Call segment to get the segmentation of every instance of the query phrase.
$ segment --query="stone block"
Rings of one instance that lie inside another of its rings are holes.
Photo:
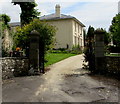
[[[95,46],[98,47],[104,47],[104,42],[95,42]]]

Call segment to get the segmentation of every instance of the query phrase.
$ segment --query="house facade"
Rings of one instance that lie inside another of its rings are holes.
[[[84,47],[84,37],[83,32],[85,25],[80,22],[79,20],[74,17],[69,15],[65,15],[60,13],[60,6],[58,5],[57,4],[55,8],[55,12],[54,14],[46,15],[41,17],[40,20],[46,21],[47,23],[51,25],[56,26],[57,29],[55,37],[55,43],[54,48],[56,49],[61,48],[65,48],[72,49],[72,47],[78,45],[82,48]]]
[[[40,19],[41,21],[45,21],[47,23],[56,27],[57,29],[56,33],[55,38],[54,48],[56,49],[63,48],[72,49],[72,47],[78,45],[82,48],[84,48],[84,36],[83,32],[85,25],[80,22],[79,20],[74,17],[69,15],[65,15],[60,13],[60,5],[56,5],[55,8],[55,13],[48,15],[41,16]],[[17,26],[20,26],[20,23],[18,22],[14,23],[10,23],[11,28],[15,30],[16,25]]]

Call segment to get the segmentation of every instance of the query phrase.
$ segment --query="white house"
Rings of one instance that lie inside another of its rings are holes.
[[[55,9],[55,13],[54,14],[46,15],[43,16],[39,19],[42,21],[46,21],[48,24],[56,26],[57,30],[55,37],[55,44],[54,48],[58,49],[59,48],[65,48],[72,49],[72,47],[78,45],[83,48],[84,46],[84,37],[83,32],[85,25],[80,22],[79,20],[74,17],[69,15],[65,15],[60,13],[60,5],[56,5]],[[13,28],[17,26],[20,26],[20,23],[18,22],[14,23],[10,23],[11,27]]]
[[[46,15],[43,16],[39,19],[41,20],[45,20],[48,24],[53,25],[57,27],[57,31],[55,36],[56,40],[54,49],[55,48],[57,49],[60,48],[67,48],[72,49],[73,46],[78,45],[83,48],[84,46],[84,39],[83,32],[85,25],[80,22],[79,20],[72,16],[68,15],[61,14],[60,9],[60,5],[56,5],[55,9],[55,13],[54,14]]]

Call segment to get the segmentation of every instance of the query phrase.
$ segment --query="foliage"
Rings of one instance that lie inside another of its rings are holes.
[[[49,50],[50,53],[66,53],[71,54],[69,53],[74,54],[81,54],[82,52],[82,50],[80,46],[78,45],[74,45],[76,46],[73,46],[71,50],[65,48],[61,48]]]
[[[104,43],[106,46],[110,43],[111,39],[110,33],[105,30],[106,29],[101,28],[101,31],[105,32],[104,33]]]
[[[94,37],[94,33],[95,29],[91,26],[89,26],[87,34],[87,40],[92,40]]]
[[[5,57],[9,55],[8,50],[9,52],[9,49],[4,47],[5,45],[4,41],[3,41],[5,38],[5,34],[6,36],[5,31],[8,31],[9,34],[12,34],[9,29],[9,25],[8,22],[10,22],[10,17],[8,15],[4,14],[0,14],[0,37],[2,40],[2,56]]]
[[[117,14],[114,18],[113,16],[112,24],[109,29],[112,35],[113,43],[115,45],[118,47],[120,47],[120,14]]]
[[[0,14],[0,35],[3,40],[5,33],[4,35],[4,30],[7,29],[8,29],[9,25],[8,26],[8,22],[10,22],[10,20],[11,20],[9,16],[5,14]]]
[[[89,70],[92,72],[94,72],[95,68],[95,56],[93,47],[94,43],[94,31],[95,31],[93,27],[89,26],[86,38],[86,46],[84,52],[85,61],[88,62]]]
[[[86,62],[90,60],[89,57],[92,53],[93,52],[92,48],[92,44],[94,40],[94,31],[95,31],[93,27],[89,26],[86,38],[86,47],[84,52],[85,54],[85,60]]]
[[[5,14],[0,14],[0,35],[3,39],[4,37],[4,30],[7,29],[8,29],[9,25],[8,26],[8,22],[10,22],[10,20],[11,20],[9,16]]]
[[[5,14],[0,14],[0,21],[3,21],[6,26],[8,26],[8,22],[10,22],[10,20],[11,20],[9,16]]]
[[[107,46],[108,52],[109,53],[120,53],[120,48],[119,47],[111,46]]]
[[[16,33],[14,37],[14,48],[19,47],[23,48],[21,49],[26,49],[26,47],[29,47],[29,41],[30,37],[29,36],[31,32],[31,31],[36,30],[38,33],[39,31],[40,37],[40,39],[41,45],[45,46],[45,50],[43,51],[47,51],[50,47],[51,43],[53,42],[55,33],[56,31],[55,27],[47,24],[48,23],[42,22],[38,19],[36,19],[31,22],[29,23],[31,24],[24,25],[21,29],[20,27],[18,28]]]
[[[2,46],[2,57],[8,57],[9,55],[8,51],[6,51]]]
[[[3,24],[5,23],[1,21],[0,24],[0,36],[3,40],[4,36],[4,30],[7,28],[5,24]]]
[[[38,17],[40,14],[41,13],[36,10],[38,9],[33,9],[38,5],[34,2],[14,2],[15,6],[16,4],[20,5],[21,11],[21,16],[20,14],[21,20],[21,25],[23,26],[25,24],[29,24],[33,19],[38,18]]]
[[[82,50],[80,46],[78,45],[76,45],[72,47],[72,49],[71,53],[75,54],[79,54],[82,53]]]
[[[104,38],[104,44],[107,45],[110,43],[111,39],[110,38],[110,34],[109,33],[105,31]]]
[[[50,49],[49,52],[52,53],[68,53],[68,51],[64,48],[60,48],[58,49]]]

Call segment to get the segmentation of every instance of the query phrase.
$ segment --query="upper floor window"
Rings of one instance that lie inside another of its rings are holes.
[[[79,34],[80,27],[78,24],[78,32]]]
[[[74,25],[75,27],[75,33],[77,30],[76,21]]]

